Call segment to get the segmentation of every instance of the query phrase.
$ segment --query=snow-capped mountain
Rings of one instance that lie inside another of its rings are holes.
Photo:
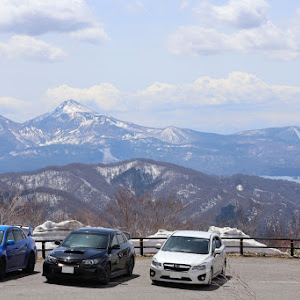
[[[199,132],[194,130],[173,127],[161,128],[149,128],[118,120],[110,116],[102,115],[88,108],[73,100],[64,102],[52,112],[37,117],[21,124],[13,122],[0,116],[0,172],[21,171],[32,170],[51,165],[62,165],[74,162],[89,163],[110,163],[140,157],[173,163],[211,174],[231,174],[238,173],[262,175],[281,175],[300,176],[300,127],[272,128],[242,132],[231,135],[223,135]]]
[[[271,230],[276,226],[280,226],[290,233],[294,231],[300,216],[300,201],[299,196],[300,184],[286,181],[279,181],[259,177],[238,174],[233,176],[221,177],[202,173],[197,171],[172,164],[143,159],[137,159],[111,164],[98,164],[92,165],[74,164],[58,167],[49,167],[31,172],[0,174],[0,188],[5,194],[13,186],[18,196],[18,201],[25,203],[27,199],[33,198],[47,206],[47,211],[51,213],[63,213],[68,216],[79,210],[92,211],[100,215],[105,211],[105,205],[111,201],[120,187],[125,187],[134,191],[138,196],[150,191],[155,198],[173,191],[177,196],[187,207],[184,217],[192,221],[206,231],[209,225],[230,220],[238,220],[242,224],[246,218],[247,233],[258,231],[254,233],[268,235],[267,228]]]

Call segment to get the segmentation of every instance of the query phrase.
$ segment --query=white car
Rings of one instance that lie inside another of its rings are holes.
[[[214,233],[198,231],[191,231],[177,231],[170,236],[153,258],[150,269],[150,278],[154,284],[158,281],[183,283],[190,284],[201,284],[210,285],[213,278],[221,274],[225,276],[226,264],[226,254],[225,247],[220,237]],[[156,244],[158,249],[161,245],[160,244]]]

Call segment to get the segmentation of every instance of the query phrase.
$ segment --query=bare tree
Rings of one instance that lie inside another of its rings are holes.
[[[11,224],[18,223],[19,216],[22,211],[22,208],[19,203],[18,198],[19,192],[18,194],[13,191],[14,190],[10,190],[7,192],[1,192],[0,195],[0,224]]]
[[[147,235],[156,231],[161,228],[169,230],[174,230],[179,228],[183,228],[185,224],[181,218],[187,207],[179,200],[176,194],[171,191],[169,194],[155,198],[152,193],[145,193],[137,197],[134,192],[126,189],[121,189],[115,194],[115,198],[110,202],[108,204],[105,210],[107,221],[112,225],[131,232],[133,236]]]

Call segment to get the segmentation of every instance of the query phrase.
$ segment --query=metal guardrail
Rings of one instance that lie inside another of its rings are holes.
[[[250,248],[257,248],[268,249],[272,248],[279,249],[290,249],[290,256],[293,257],[295,256],[295,250],[300,250],[300,247],[295,247],[295,242],[300,242],[300,238],[275,238],[255,237],[222,237],[222,240],[240,240],[239,246],[231,246],[229,245],[225,248],[234,248],[239,247],[240,251],[240,255],[245,255],[245,249]],[[275,241],[289,241],[289,246],[278,246],[274,245],[272,246],[252,246],[244,245],[244,240],[252,240]],[[140,255],[144,257],[144,249],[155,249],[155,246],[144,246],[144,240],[165,240],[168,238],[160,237],[133,237],[132,240],[139,240],[139,246],[135,246],[135,249],[140,249]],[[48,242],[54,242],[58,240],[40,240],[38,239],[34,242],[42,242],[42,249],[39,251],[42,251],[42,256],[45,260],[46,255],[46,251],[50,251],[54,249],[46,249],[45,245]]]

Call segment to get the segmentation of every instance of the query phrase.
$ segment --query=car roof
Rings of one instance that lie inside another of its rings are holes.
[[[19,228],[17,226],[11,225],[0,225],[0,230],[4,230],[8,228]]]
[[[98,227],[85,227],[83,228],[79,228],[73,231],[74,232],[78,232],[95,233],[110,234],[112,233],[119,232],[121,231],[117,229],[113,229]]]
[[[173,233],[172,236],[179,236],[190,237],[194,237],[201,238],[210,239],[212,235],[216,235],[214,233],[210,232],[201,231],[189,230],[180,230]]]

